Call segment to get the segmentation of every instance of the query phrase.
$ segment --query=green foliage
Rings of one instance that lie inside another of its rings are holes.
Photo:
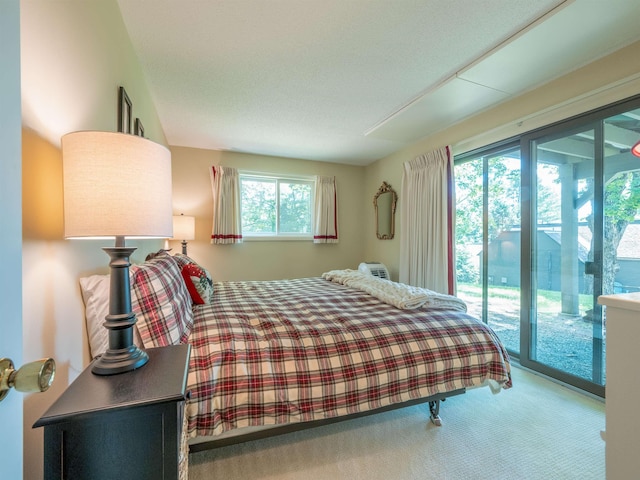
[[[473,257],[471,253],[468,249],[459,247],[456,251],[456,278],[458,282],[474,284],[479,282],[479,268],[478,259]]]
[[[489,158],[488,206],[489,210],[488,225],[490,241],[497,237],[501,232],[510,230],[515,226],[520,226],[520,190],[521,186],[520,173],[520,162],[504,157]]]
[[[520,225],[520,161],[511,158],[500,156],[488,159],[487,183],[488,187],[488,231],[489,241],[495,238],[503,231],[509,230]],[[455,167],[456,189],[456,243],[460,245],[481,244],[483,231],[483,158],[479,158]]]
[[[556,314],[562,310],[561,303],[561,292],[538,289],[536,302],[538,313],[549,313]],[[520,287],[493,286],[489,285],[487,290],[489,299],[504,299],[515,305],[520,303],[521,290]],[[482,286],[478,284],[473,284],[460,282],[457,285],[458,294],[467,300],[465,301],[482,300]],[[585,312],[593,307],[593,296],[585,294],[580,294],[579,299],[580,311]]]
[[[636,170],[631,172],[625,172],[617,175],[607,182],[605,189],[605,216],[610,217],[614,225],[621,227],[627,225],[634,220],[640,208],[640,171]]]
[[[482,194],[483,190],[482,173],[482,161],[471,161],[455,167],[456,211],[456,243],[459,245],[478,244],[482,244]]]
[[[557,165],[553,165],[542,163],[537,164],[537,204],[536,215],[538,224],[545,224],[561,222],[560,187],[559,169]]]
[[[243,234],[264,234],[276,232],[276,185],[275,181],[251,179],[242,179],[241,183],[242,227]]]
[[[280,182],[280,233],[296,233],[307,234],[311,233],[311,190],[310,185],[306,184]]]
[[[311,206],[312,186],[311,182],[301,182],[255,177],[246,177],[241,179],[242,230],[244,235],[287,234],[311,234]]]

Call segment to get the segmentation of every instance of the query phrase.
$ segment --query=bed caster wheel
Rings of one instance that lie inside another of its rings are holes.
[[[441,418],[440,418],[439,414],[440,400],[436,400],[434,401],[430,401],[429,403],[430,417],[431,422],[436,426],[441,426],[442,424]]]

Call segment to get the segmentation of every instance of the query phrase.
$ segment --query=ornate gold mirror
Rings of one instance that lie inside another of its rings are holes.
[[[375,195],[373,201],[375,209],[376,223],[376,234],[378,239],[385,240],[390,240],[394,238],[395,222],[395,215],[397,199],[397,194],[389,184],[383,181],[381,186]]]

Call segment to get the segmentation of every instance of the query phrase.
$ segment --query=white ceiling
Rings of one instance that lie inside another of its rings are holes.
[[[169,145],[235,151],[361,165],[366,165],[424,137],[573,70],[639,39],[640,0],[159,0],[118,0],[125,24],[147,79]]]

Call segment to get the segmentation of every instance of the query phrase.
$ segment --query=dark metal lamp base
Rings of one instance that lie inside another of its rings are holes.
[[[149,358],[146,352],[139,349],[136,345],[132,345],[130,348],[118,350],[108,350],[101,356],[96,359],[92,367],[92,373],[99,375],[113,375],[134,370],[141,367],[147,363]]]
[[[116,240],[116,247],[102,249],[110,256],[110,282],[109,313],[105,319],[104,326],[108,330],[109,338],[108,348],[104,354],[96,359],[91,369],[92,373],[99,375],[114,375],[134,370],[141,367],[147,363],[149,359],[147,353],[139,348],[134,342],[134,327],[137,319],[131,308],[131,290],[129,274],[129,258],[136,248],[126,247],[124,243],[124,237],[118,236]]]

